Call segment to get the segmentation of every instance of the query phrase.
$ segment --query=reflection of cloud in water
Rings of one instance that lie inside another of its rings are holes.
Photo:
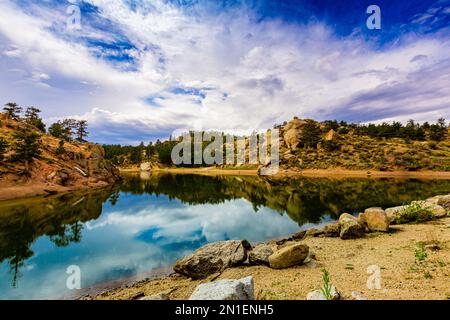
[[[247,239],[251,241],[262,240],[288,234],[299,229],[298,225],[287,217],[279,214],[268,208],[261,208],[258,212],[254,212],[252,204],[245,200],[228,201],[221,204],[213,205],[208,204],[191,206],[185,205],[174,207],[167,209],[163,206],[155,206],[151,204],[144,208],[139,208],[133,215],[129,214],[134,208],[129,206],[126,211],[116,211],[103,215],[98,221],[87,223],[88,230],[103,227],[107,225],[118,225],[118,229],[126,233],[140,234],[144,231],[151,232],[153,239],[157,239],[160,244],[163,238],[165,243],[172,243],[188,241],[198,241],[200,237],[206,238],[208,242],[230,239]]]

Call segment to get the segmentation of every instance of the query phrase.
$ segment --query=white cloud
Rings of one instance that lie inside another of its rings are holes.
[[[330,27],[317,22],[304,25],[285,24],[278,21],[268,20],[256,23],[247,10],[227,11],[213,17],[201,13],[188,15],[178,8],[161,1],[148,2],[138,1],[133,11],[124,1],[89,0],[100,9],[100,18],[109,20],[124,34],[137,49],[128,49],[128,53],[135,59],[135,71],[126,71],[92,55],[93,51],[80,41],[57,35],[48,30],[50,22],[42,18],[45,13],[32,17],[7,2],[0,4],[0,33],[20,52],[21,68],[40,70],[51,78],[54,91],[38,102],[44,110],[49,104],[52,116],[76,115],[87,117],[92,124],[91,130],[98,141],[120,140],[121,132],[128,131],[122,142],[139,142],[140,136],[168,135],[173,128],[200,126],[205,128],[250,130],[273,125],[296,115],[304,117],[358,120],[402,119],[413,114],[421,119],[434,121],[436,115],[448,117],[450,111],[442,106],[450,104],[450,93],[446,89],[450,86],[449,39],[406,35],[392,47],[380,49],[358,37],[338,38]],[[203,89],[204,97],[171,92],[175,87]],[[89,34],[109,34],[83,24]],[[31,92],[28,96],[30,100],[40,96],[34,89],[20,87]],[[150,96],[157,105],[149,105],[143,100]],[[13,18],[17,28],[10,28]],[[19,92],[13,88],[7,92]]]

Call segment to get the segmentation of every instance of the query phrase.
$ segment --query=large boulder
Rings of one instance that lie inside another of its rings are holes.
[[[447,216],[447,210],[439,204],[427,201],[414,201],[410,204],[420,206],[425,209],[431,212],[432,214],[435,218],[442,218]]]
[[[175,265],[173,268],[175,272],[196,279],[201,279],[215,273],[220,272],[229,267],[240,265],[247,259],[247,252],[251,247],[250,243],[245,240],[227,240],[208,244],[192,253],[188,256],[176,261]]]
[[[194,291],[188,300],[254,300],[254,289],[253,278],[250,276],[237,280],[225,279],[199,285]]]
[[[390,222],[388,217],[386,213],[382,208],[377,207],[373,207],[365,210],[366,211],[359,216],[361,222],[362,222],[367,226],[370,231],[374,231],[389,232],[389,226]]]
[[[278,269],[288,268],[293,266],[302,264],[307,257],[309,252],[309,248],[306,244],[295,243],[285,247],[277,251],[270,256],[269,257],[269,265],[271,268]]]
[[[450,194],[448,195],[441,195],[430,198],[427,199],[426,202],[438,205],[444,208],[447,212],[447,214],[450,214]]]
[[[270,246],[269,246],[265,244],[257,244],[249,253],[249,263],[252,265],[269,265],[269,258],[273,253],[273,251]]]
[[[150,163],[148,162],[144,162],[142,163],[141,163],[140,167],[140,171],[150,171],[151,169],[152,168]]]
[[[284,142],[287,146],[290,149],[295,150],[300,143],[302,134],[302,127],[307,123],[303,120],[301,120],[296,117],[294,117],[294,119],[289,122],[284,126],[283,131],[283,138]]]
[[[363,237],[365,230],[364,226],[359,223],[357,218],[347,213],[345,213],[340,216],[339,220],[340,230],[340,238],[345,240],[348,239],[354,239]]]
[[[385,212],[390,222],[390,224],[396,224],[397,222],[398,217],[400,217],[402,213],[408,206],[409,205],[401,205],[403,206],[398,206],[385,209]]]

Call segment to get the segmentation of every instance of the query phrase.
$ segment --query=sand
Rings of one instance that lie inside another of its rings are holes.
[[[450,299],[450,217],[422,224],[416,224],[392,226],[391,233],[379,233],[368,235],[363,239],[343,240],[339,238],[306,238],[303,242],[310,246],[317,259],[303,265],[281,270],[275,270],[265,266],[242,267],[227,269],[221,274],[205,280],[193,281],[183,276],[174,274],[157,280],[150,280],[136,283],[126,288],[115,289],[94,297],[94,299],[135,299],[140,296],[158,294],[163,292],[168,293],[170,299],[187,299],[198,284],[210,281],[214,278],[221,279],[238,279],[250,275],[254,277],[256,299],[294,299],[305,299],[307,293],[320,287],[322,283],[321,268],[326,268],[331,276],[331,281],[341,293],[343,299],[352,299],[351,295],[352,291],[359,291],[369,299]],[[381,289],[368,289],[367,282],[369,275],[366,268],[371,265],[378,265],[381,271]],[[438,245],[438,250],[426,249],[427,257],[424,261],[417,261],[415,254],[419,242]]]

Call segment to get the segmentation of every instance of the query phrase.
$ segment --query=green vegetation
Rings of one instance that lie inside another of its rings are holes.
[[[400,224],[407,223],[418,223],[428,221],[433,219],[434,215],[429,206],[424,203],[420,202],[414,202],[404,208],[396,219],[396,222]]]
[[[57,155],[61,155],[66,153],[66,151],[64,147],[64,143],[65,143],[63,139],[61,139],[58,144],[58,146],[55,151],[55,152]]]
[[[26,109],[24,121],[26,121],[24,122],[35,127],[42,132],[45,133],[46,131],[45,125],[42,119],[40,118],[39,113],[42,111],[35,107],[30,107]]]
[[[419,245],[417,249],[416,247],[415,253],[415,257],[416,261],[420,262],[425,260],[427,258],[427,254],[425,249],[423,245]]]
[[[19,115],[22,111],[22,109],[17,103],[11,102],[8,103],[4,105],[6,106],[3,109],[12,119],[16,119],[16,121],[19,117]]]
[[[322,268],[321,271],[323,275],[322,276],[323,283],[321,288],[320,289],[320,290],[326,299],[327,300],[332,300],[332,292],[331,294],[332,287],[330,283],[330,279],[329,272],[324,268]]]
[[[0,137],[0,161],[3,161],[4,157],[4,155],[7,151],[9,145],[7,141],[2,137]]]
[[[30,130],[26,128],[22,127],[17,130],[13,133],[13,137],[15,140],[13,147],[15,153],[14,158],[19,161],[25,163],[25,172],[29,174],[29,163],[36,157],[41,154],[40,143],[40,135],[34,131]]]

